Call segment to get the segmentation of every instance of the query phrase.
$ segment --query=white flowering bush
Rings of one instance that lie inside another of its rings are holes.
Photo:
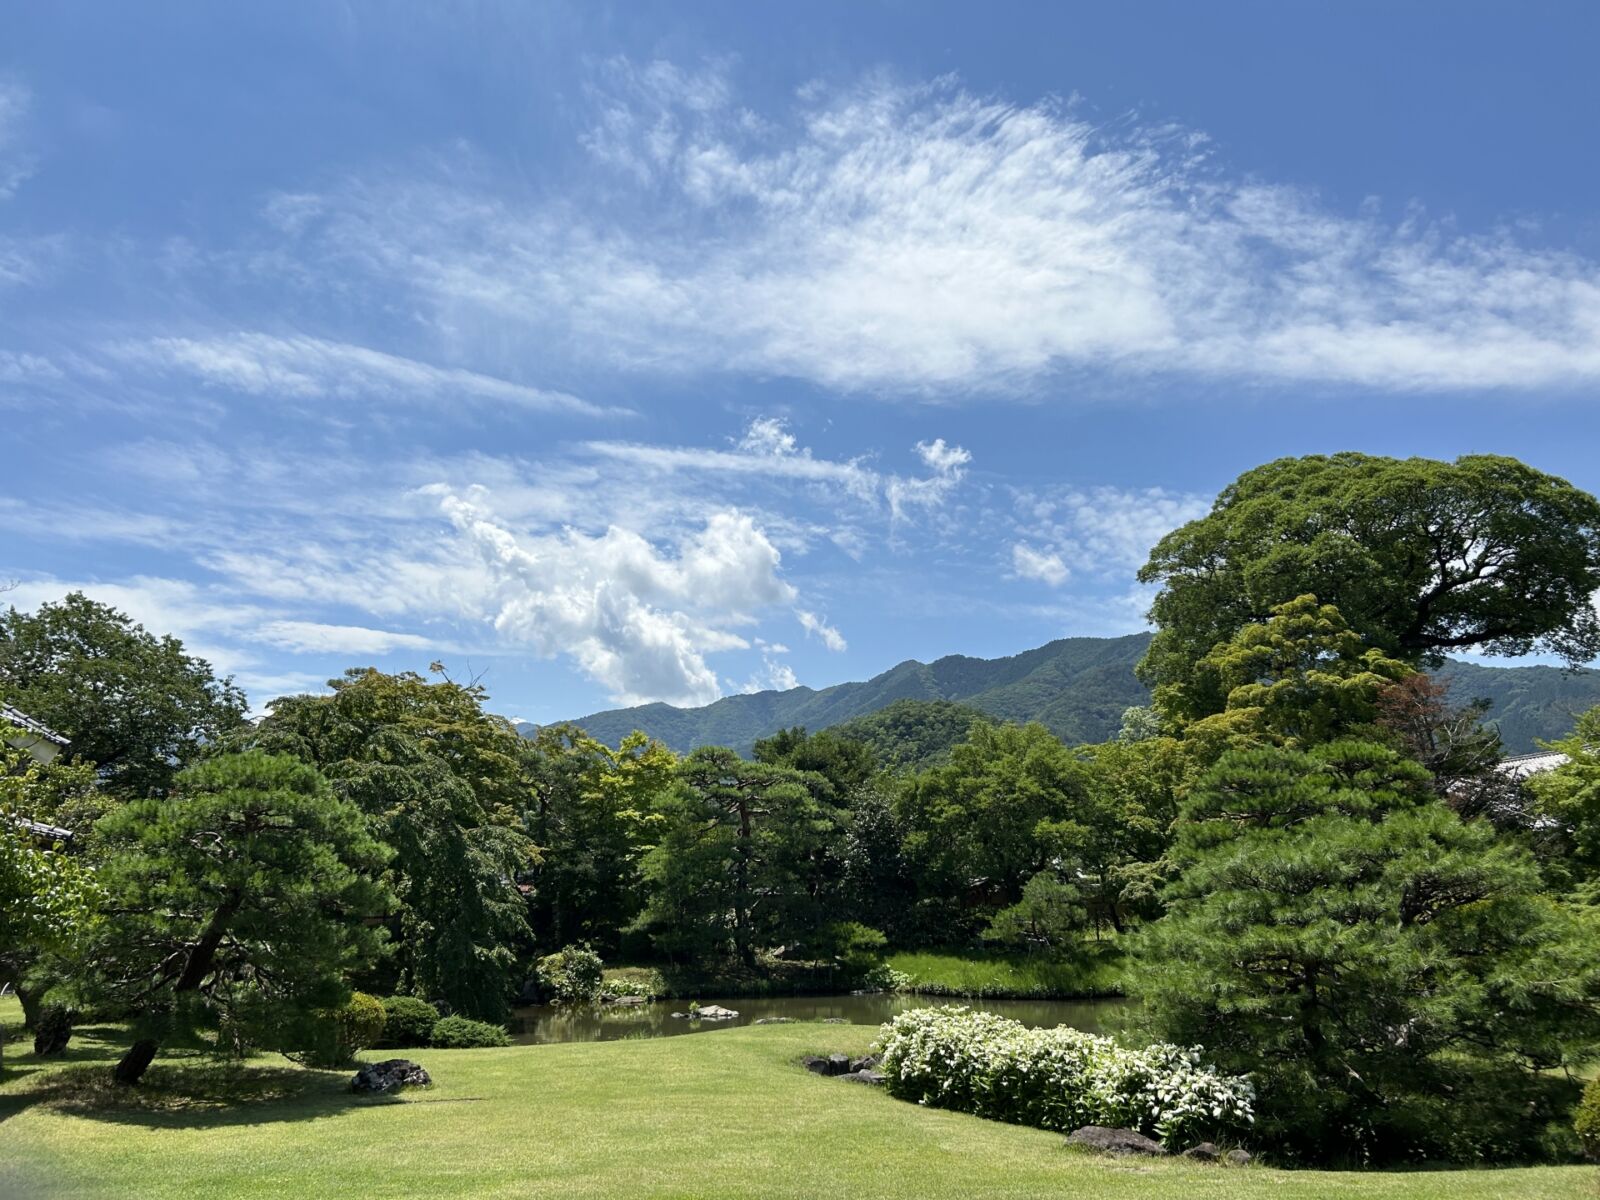
[[[887,1089],[896,1097],[1003,1121],[1065,1131],[1091,1124],[1135,1128],[1174,1149],[1237,1132],[1252,1122],[1254,1091],[1249,1079],[1224,1075],[1201,1062],[1199,1051],[1161,1043],[1135,1051],[1111,1039],[1068,1028],[1031,1029],[1013,1020],[959,1006],[909,1010],[885,1025],[879,1043]]]

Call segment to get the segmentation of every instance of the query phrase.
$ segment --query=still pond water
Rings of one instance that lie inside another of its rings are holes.
[[[764,1018],[789,1018],[796,1021],[820,1021],[832,1018],[855,1024],[877,1025],[908,1009],[948,1004],[961,1004],[1014,1019],[1033,1027],[1067,1025],[1094,1033],[1103,1032],[1128,1002],[1118,999],[1079,1001],[1051,1000],[988,1000],[879,993],[875,994],[754,998],[699,998],[702,1006],[714,1004],[739,1012],[736,1019],[696,1021],[672,1017],[671,1013],[687,1011],[688,1000],[664,1000],[637,1007],[559,1008],[545,1005],[516,1008],[509,1026],[513,1041],[522,1044],[601,1041],[678,1035],[753,1024]]]

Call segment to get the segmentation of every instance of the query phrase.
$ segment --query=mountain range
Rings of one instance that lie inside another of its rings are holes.
[[[700,745],[724,745],[747,754],[755,740],[795,725],[815,731],[873,714],[899,701],[951,701],[1003,720],[1040,721],[1068,743],[1101,741],[1116,733],[1125,707],[1148,703],[1149,693],[1132,672],[1150,640],[1147,633],[1114,638],[1065,638],[1007,657],[988,660],[953,654],[928,663],[910,659],[868,680],[815,689],[806,687],[729,696],[703,707],[683,708],[657,703],[593,713],[572,722],[611,746],[634,730],[641,730],[682,754]],[[1536,741],[1565,735],[1577,714],[1600,702],[1600,671],[1569,672],[1546,666],[1492,667],[1452,660],[1435,673],[1451,684],[1453,700],[1491,699],[1490,720],[1498,724],[1509,754],[1531,751]]]

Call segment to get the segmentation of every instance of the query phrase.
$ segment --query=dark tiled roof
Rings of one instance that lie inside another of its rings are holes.
[[[69,744],[69,739],[57,733],[25,714],[9,705],[0,703],[0,718],[35,735],[64,747]]]

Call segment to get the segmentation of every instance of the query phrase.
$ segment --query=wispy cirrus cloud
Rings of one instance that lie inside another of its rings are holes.
[[[1016,575],[1058,587],[1075,575],[1104,579],[1131,578],[1148,557],[1150,550],[1167,532],[1203,515],[1212,504],[1209,497],[1154,488],[1135,488],[1061,486],[1015,491],[1011,530],[1018,539],[1011,546],[1011,565]]]
[[[1236,178],[1209,155],[1203,134],[1166,126],[1095,122],[1070,105],[975,94],[949,79],[913,86],[875,77],[852,86],[804,88],[788,111],[755,114],[742,104],[727,72],[613,60],[600,73],[585,145],[622,182],[554,203],[526,203],[489,184],[361,182],[298,203],[293,230],[309,253],[386,276],[438,311],[488,327],[542,331],[624,368],[776,372],[840,389],[938,395],[1034,390],[1061,371],[1178,372],[1218,378],[1364,385],[1389,390],[1562,388],[1600,382],[1600,263],[1498,234],[1459,233],[1444,221],[1340,211],[1299,188]]]
[[[564,392],[533,387],[457,367],[443,367],[353,344],[302,335],[283,336],[259,332],[237,332],[213,337],[158,337],[118,342],[106,348],[107,354],[122,364],[153,371],[191,376],[218,388],[247,395],[300,400],[377,398],[401,402],[486,402],[544,411],[562,411],[591,416],[615,415],[622,410],[604,408]]]

